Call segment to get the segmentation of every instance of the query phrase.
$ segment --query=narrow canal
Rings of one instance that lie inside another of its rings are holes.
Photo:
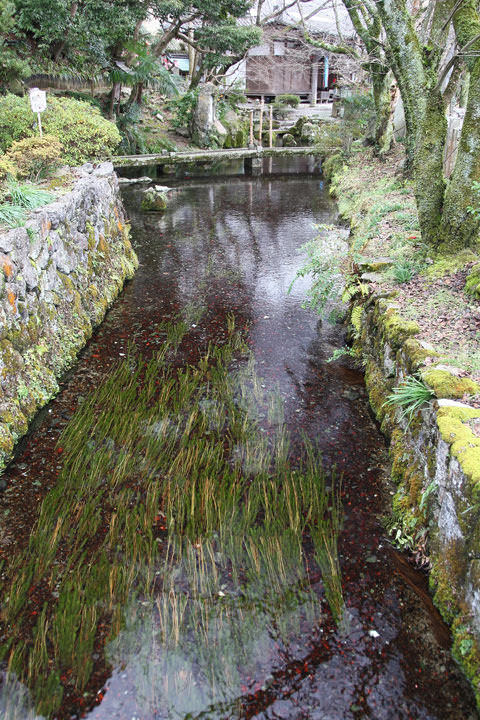
[[[385,444],[369,412],[362,375],[345,361],[328,362],[334,350],[343,344],[343,326],[324,323],[302,305],[309,280],[300,280],[287,292],[302,261],[301,246],[318,232],[313,225],[336,223],[336,210],[318,174],[307,174],[307,160],[297,160],[288,176],[174,180],[165,214],[139,212],[140,189],[129,189],[123,194],[141,267],[87,347],[59,396],[42,414],[2,480],[1,509],[6,521],[0,538],[5,588],[2,597],[0,717],[10,720],[87,717],[93,720],[162,720],[194,718],[278,718],[318,720],[468,719],[477,717],[472,692],[449,655],[449,634],[429,601],[425,578],[412,570],[388,545],[379,519],[389,504]]]

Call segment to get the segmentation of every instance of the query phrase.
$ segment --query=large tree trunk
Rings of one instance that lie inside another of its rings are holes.
[[[421,47],[404,0],[381,0],[377,5],[387,39],[388,45],[387,54],[401,94],[404,107],[406,126],[406,149],[408,162],[413,163],[418,130],[424,116],[426,103],[425,92],[426,84]]]
[[[121,87],[121,83],[115,82],[112,87],[110,94],[109,103],[109,119],[113,119],[114,115],[115,107],[116,102],[118,101],[120,97]]]
[[[362,8],[356,0],[343,0],[355,30],[363,42],[370,58],[369,62],[365,64],[365,69],[372,75],[373,96],[375,107],[375,123],[374,140],[377,153],[382,157],[390,150],[393,139],[393,125],[392,96],[390,92],[392,80],[392,73],[385,64],[379,42],[381,23],[378,13],[372,8],[362,14]]]
[[[419,129],[414,164],[415,194],[420,225],[423,241],[433,246],[438,245],[444,197],[445,183],[443,174],[444,154],[447,132],[447,122],[444,102],[440,92],[432,90],[428,93],[425,113]]]
[[[390,151],[393,140],[393,113],[395,102],[395,97],[392,97],[392,85],[394,82],[393,74],[389,71],[377,71],[373,76],[373,95],[375,106],[376,121],[375,126],[375,148],[378,155],[382,158]],[[396,87],[394,86],[394,94],[396,97]]]
[[[404,0],[382,0],[377,4],[387,38],[391,63],[403,100],[407,130],[407,157],[412,164],[416,199],[422,236],[425,242],[432,245],[438,244],[445,189],[443,173],[443,159],[447,128],[444,103],[438,85],[438,72],[442,51],[448,30],[448,17],[454,0],[437,0],[434,10],[428,42],[422,46],[420,42]]]
[[[480,60],[478,56],[480,52],[480,20],[475,0],[464,0],[453,19],[458,45],[462,48],[469,45],[466,61],[470,74],[466,111],[455,165],[446,194],[442,218],[442,243],[440,249],[451,251],[466,247],[478,247],[479,239],[479,223],[477,214],[468,213],[468,208],[478,206],[478,196],[473,187],[473,181],[480,181]]]
[[[480,60],[477,60],[475,68],[470,72],[470,79],[469,96],[455,165],[446,194],[442,218],[442,250],[457,250],[463,247],[478,247],[479,237],[479,222],[477,214],[468,213],[468,208],[478,206],[478,195],[473,189],[473,181],[480,181]]]

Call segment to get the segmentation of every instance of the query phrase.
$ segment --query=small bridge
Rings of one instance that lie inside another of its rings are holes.
[[[300,147],[244,148],[170,152],[165,151],[159,154],[117,156],[112,159],[115,169],[124,168],[157,167],[157,172],[161,173],[164,166],[171,166],[196,164],[205,165],[238,160],[245,160],[245,173],[258,174],[262,173],[263,158],[286,157],[311,157],[324,158],[331,148],[317,146]]]

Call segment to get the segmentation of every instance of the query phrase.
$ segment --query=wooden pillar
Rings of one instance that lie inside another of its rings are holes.
[[[262,145],[262,141],[263,121],[264,103],[264,99],[262,95],[262,97],[260,107],[259,129],[259,134],[258,138],[260,146]]]
[[[253,116],[254,112],[252,109],[249,114],[250,114],[250,120],[249,139],[249,145],[253,147],[254,142],[253,127]]]
[[[317,104],[318,79],[318,74],[319,64],[313,61],[311,71],[311,85],[310,104],[313,106]]]
[[[273,146],[273,107],[274,106],[270,105],[269,110],[269,147],[272,148]]]

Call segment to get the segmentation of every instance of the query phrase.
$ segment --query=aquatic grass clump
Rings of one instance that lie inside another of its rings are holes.
[[[228,686],[238,688],[242,659],[248,660],[259,622],[264,637],[276,636],[286,646],[298,623],[295,607],[311,618],[320,617],[319,599],[311,590],[303,552],[303,538],[309,535],[314,541],[318,565],[324,574],[325,595],[335,619],[341,615],[341,586],[336,539],[341,520],[339,496],[327,492],[317,453],[306,441],[303,461],[294,469],[289,461],[289,442],[279,402],[269,397],[262,388],[244,338],[229,317],[224,345],[210,345],[195,365],[180,367],[177,354],[188,329],[184,322],[160,327],[165,343],[148,363],[132,351],[82,404],[58,441],[63,464],[56,486],[45,496],[27,550],[9,566],[8,603],[2,599],[2,622],[9,635],[1,650],[11,672],[27,684],[44,716],[52,716],[59,710],[64,692],[71,698],[95,697],[92,654],[114,640],[128,621],[127,610],[141,603],[154,612],[158,635],[155,645],[163,653],[181,651],[190,658],[193,679],[209,677],[208,694],[230,698]],[[261,430],[270,421],[269,436]]]

